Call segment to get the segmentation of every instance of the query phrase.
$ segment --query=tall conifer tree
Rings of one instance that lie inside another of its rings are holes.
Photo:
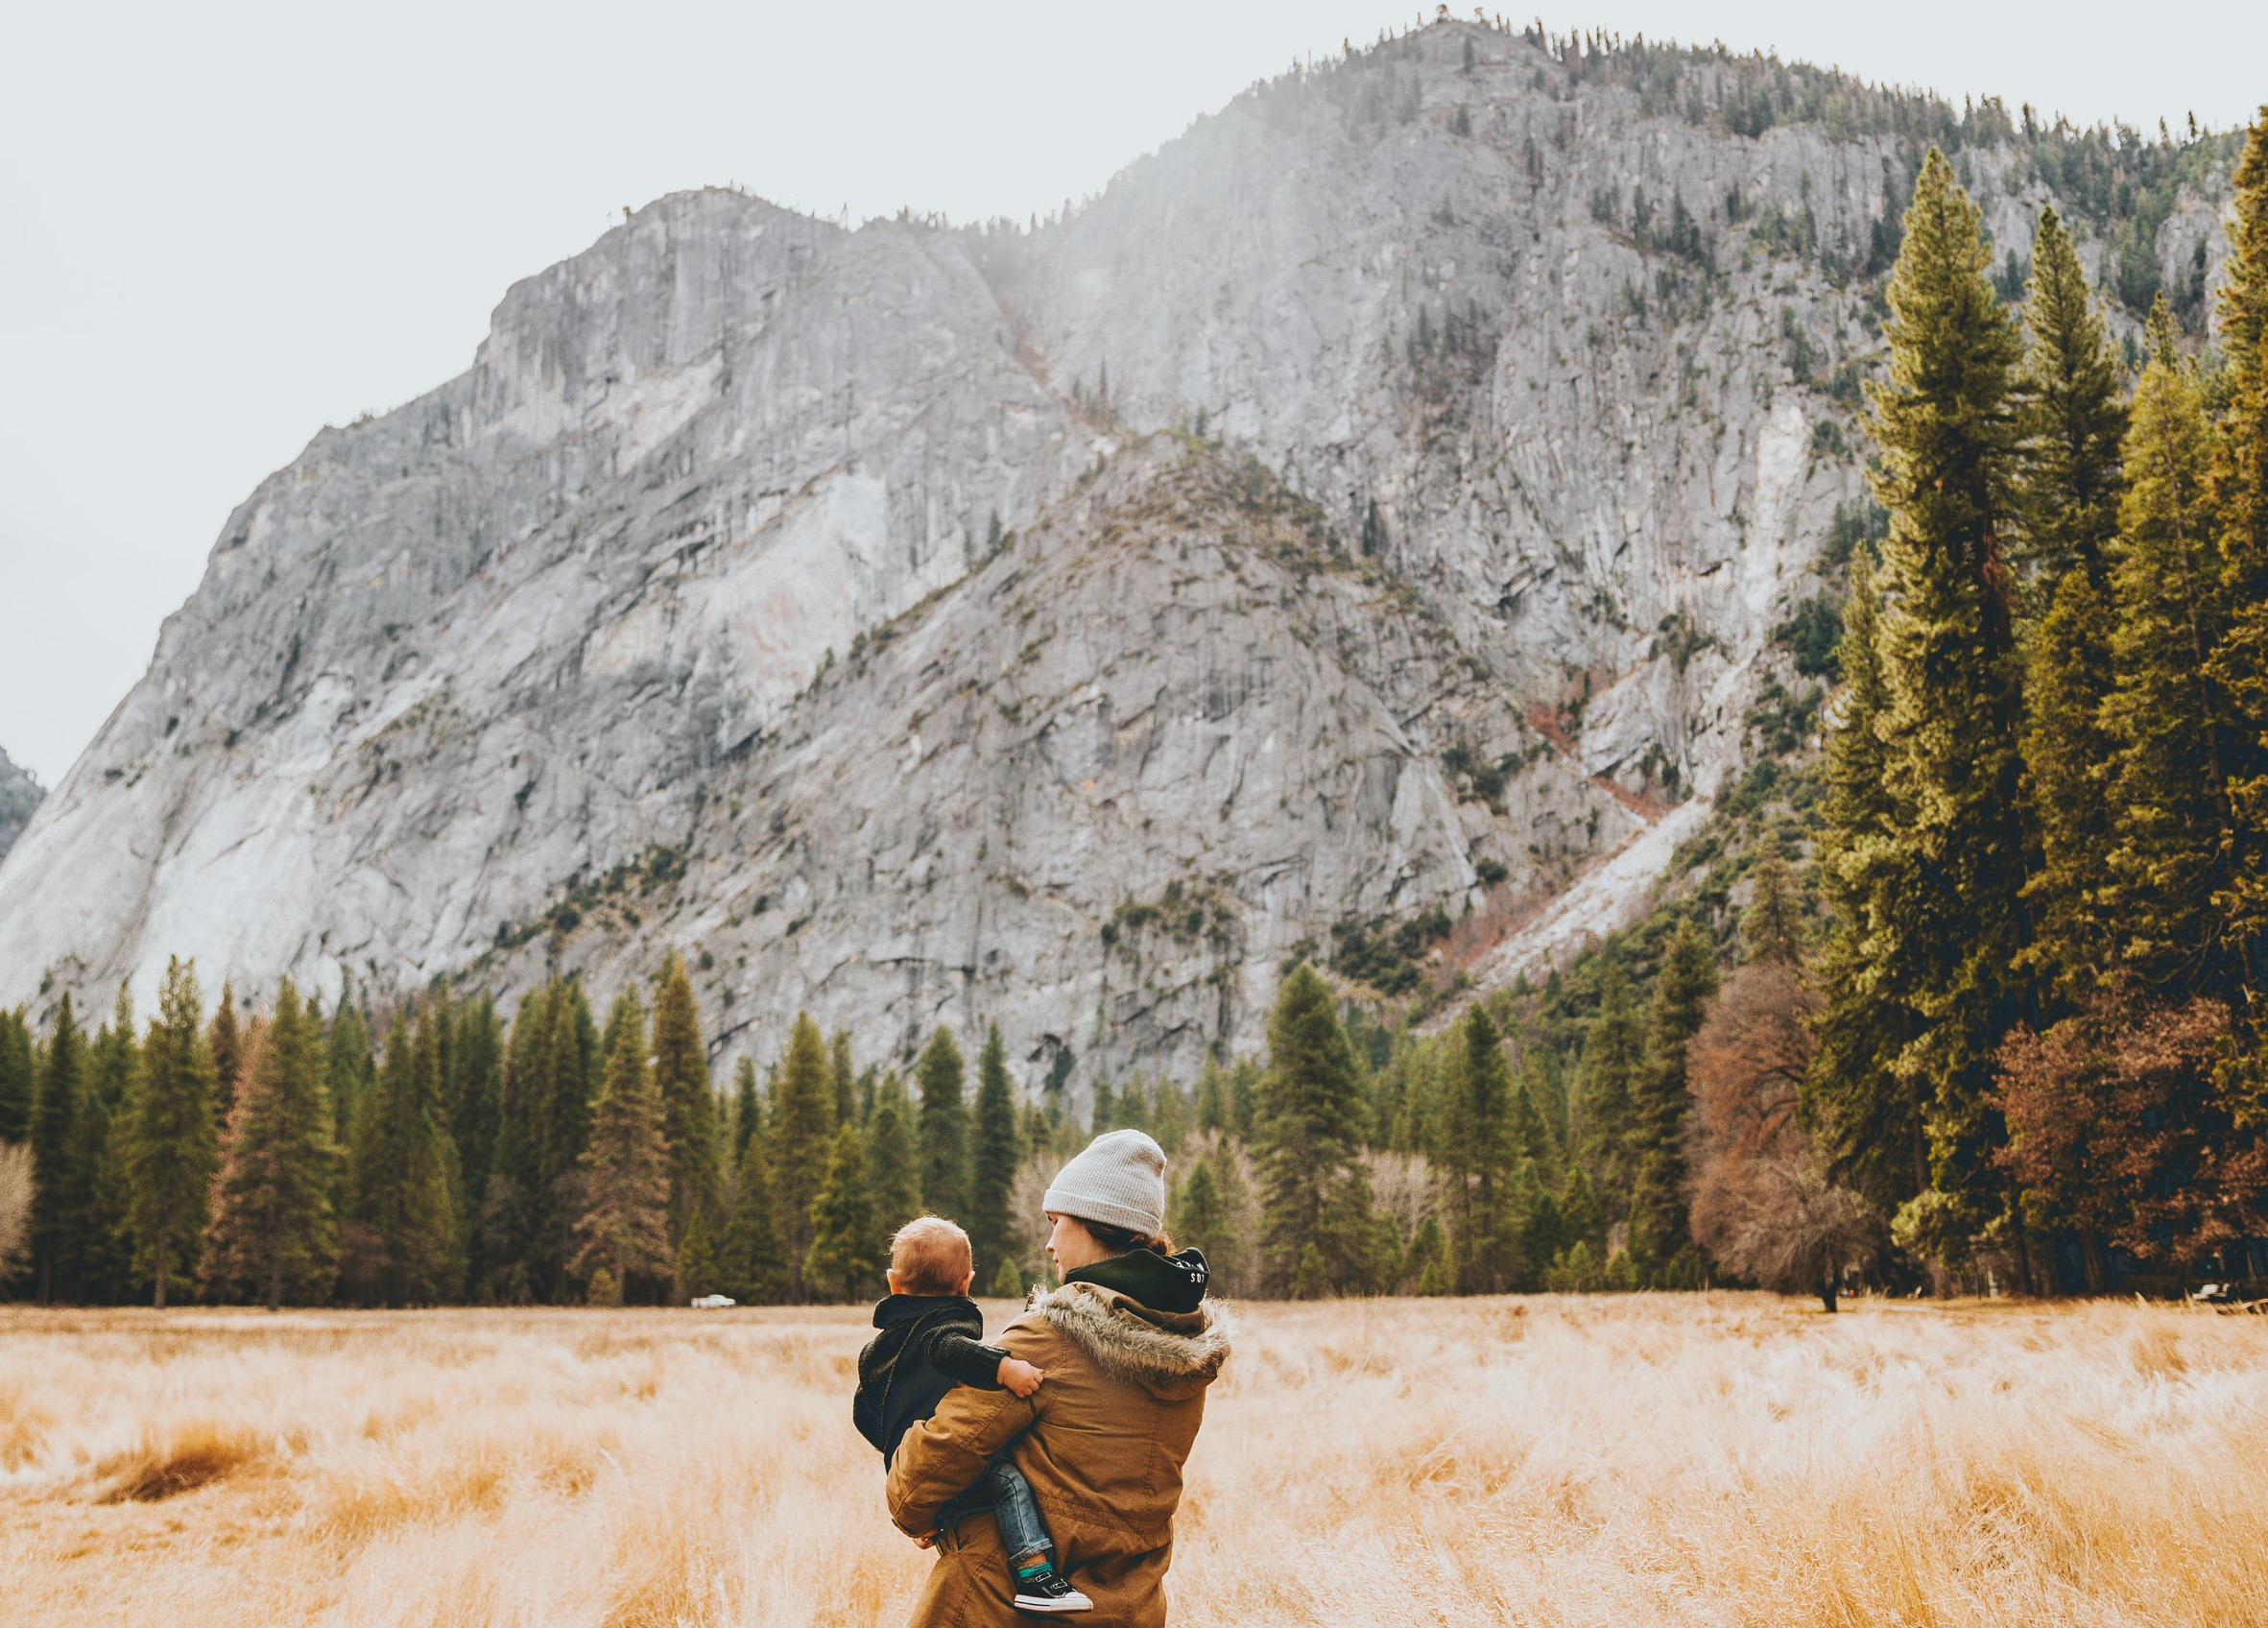
[[[327,1299],[337,1257],[336,1223],[331,1208],[332,1113],[323,1089],[321,1031],[288,976],[282,981],[272,1019],[250,1028],[241,1037],[237,1089],[223,1139],[206,1264],[209,1281],[233,1284],[274,1310],[286,1300],[318,1304]]]
[[[964,1064],[950,1028],[940,1026],[922,1052],[916,1070],[919,1090],[919,1141],[923,1207],[930,1212],[956,1218],[967,1212],[968,1161]]]
[[[811,1242],[803,1270],[805,1282],[845,1301],[858,1300],[880,1279],[886,1259],[868,1190],[864,1148],[856,1124],[844,1123],[835,1132],[824,1174],[811,1206]]]
[[[2113,963],[2104,890],[2108,881],[2113,817],[2107,771],[2113,745],[2103,725],[2103,704],[2111,689],[2113,612],[2109,597],[2087,570],[2071,569],[2053,589],[2051,605],[2035,631],[2027,665],[2027,709],[2023,746],[2029,802],[2038,815],[2040,864],[2024,890],[2036,923],[2031,958],[2041,977],[2063,1001],[2079,1000]]]
[[[1898,1069],[1898,1060],[1919,1022],[1890,950],[1897,938],[1896,903],[1907,890],[1915,857],[1899,841],[1904,817],[1887,785],[1883,725],[1891,700],[1876,640],[1881,603],[1873,573],[1863,558],[1852,563],[1852,588],[1838,654],[1844,681],[1836,692],[1826,749],[1824,815],[1818,846],[1820,888],[1829,916],[1817,979],[1827,999],[1818,1021],[1819,1045],[1802,1089],[1804,1113],[1838,1169],[1850,1175],[1877,1204],[1890,1210],[1928,1186],[1927,1144],[1919,1084]]]
[[[110,1022],[100,1031],[89,1050],[88,1081],[75,1124],[70,1163],[73,1180],[62,1222],[67,1250],[62,1263],[73,1299],[102,1305],[117,1304],[132,1296],[135,1288],[131,1243],[128,1223],[129,1201],[122,1145],[128,1112],[138,1089],[139,1048],[130,987],[122,979]]]
[[[825,1042],[817,1024],[805,1013],[798,1013],[777,1080],[776,1100],[767,1136],[779,1234],[792,1274],[791,1287],[797,1299],[808,1298],[808,1283],[803,1272],[811,1245],[811,1209],[831,1154],[833,1125],[831,1071]]]
[[[576,1229],[582,1244],[574,1264],[577,1272],[588,1278],[604,1266],[625,1297],[634,1282],[664,1289],[672,1280],[677,1256],[667,1235],[671,1160],[664,1130],[665,1110],[647,1050],[644,1014],[633,989],[624,989],[609,1017],[604,1089],[593,1111],[587,1144],[580,1159],[585,1173],[585,1205]]]
[[[693,990],[681,959],[673,951],[666,958],[658,983],[653,1024],[654,1069],[664,1109],[664,1133],[670,1144],[670,1234],[674,1248],[681,1244],[696,1213],[703,1217],[704,1231],[713,1237],[723,1224],[722,1189],[716,1104]]]
[[[1684,918],[1669,941],[1653,990],[1647,1034],[1648,1064],[1634,1104],[1630,1162],[1634,1178],[1630,1233],[1632,1253],[1657,1274],[1688,1250],[1685,1147],[1690,1105],[1685,1065],[1688,1043],[1700,1027],[1719,985],[1713,941],[1691,917]]]
[[[2119,451],[2127,419],[2120,397],[2121,372],[2072,244],[2053,207],[2046,207],[2040,217],[2024,319],[2030,336],[2020,379],[2023,449],[2019,494],[2027,555],[2040,565],[2050,590],[2069,568],[2082,568],[2098,591],[2104,585],[2111,540],[2116,529],[2120,480]]]
[[[1633,1183],[1630,1136],[1637,1096],[1646,1073],[1643,1019],[1635,1005],[1627,977],[1619,964],[1610,960],[1603,969],[1598,1009],[1587,1030],[1574,1083],[1570,1113],[1577,1158],[1588,1168],[1612,1212],[1626,1212]]]
[[[717,1254],[722,1290],[743,1304],[771,1304],[785,1298],[790,1276],[777,1231],[776,1206],[768,1170],[765,1142],[760,1136],[752,1135],[740,1151],[730,1216]]]
[[[376,1303],[397,1305],[432,1305],[455,1295],[462,1270],[450,1179],[451,1154],[439,1094],[435,1048],[428,1037],[421,1044],[416,1008],[404,1007],[388,1026],[375,1092],[366,1109],[351,1156],[355,1200],[351,1271],[360,1292]]]
[[[214,1066],[214,1116],[216,1125],[226,1126],[231,1111],[241,1069],[244,1043],[238,1020],[232,980],[226,979],[209,1026],[207,1041]]]
[[[1256,1152],[1260,1168],[1264,1273],[1278,1293],[1291,1289],[1300,1276],[1303,1254],[1315,1251],[1324,1279],[1332,1288],[1356,1289],[1366,1281],[1373,1232],[1373,1199],[1358,1159],[1365,1120],[1359,1069],[1328,988],[1311,968],[1301,964],[1283,981],[1268,1022],[1269,1056]]]
[[[0,1141],[18,1142],[28,1139],[36,1085],[36,1050],[33,1034],[21,1008],[12,1010],[0,1009]]]
[[[1004,1046],[997,1024],[991,1024],[980,1057],[967,1228],[971,1239],[977,1283],[989,1289],[998,1275],[1000,1263],[1015,1254],[1015,1230],[1010,1205],[1021,1150],[1013,1091],[1006,1068]]]
[[[859,1123],[857,1087],[848,1030],[838,1027],[830,1043],[830,1075],[833,1090],[834,1117],[837,1124]]]
[[[2204,993],[2225,1002],[2240,1002],[2245,981],[2234,957],[2224,953],[2224,913],[2235,843],[2221,754],[2230,709],[2208,661],[2231,620],[2212,555],[2206,490],[2213,441],[2195,381],[2177,350],[2170,316],[2161,297],[2152,316],[2157,351],[2138,381],[2125,453],[2129,487],[2122,505],[2115,574],[2114,687],[2101,707],[2102,730],[2115,748],[2109,764],[2115,830],[2102,885],[2102,914],[2122,944],[2117,963],[2171,1000]]]
[[[2239,969],[2249,995],[2256,998],[2268,972],[2262,966],[2263,939],[2268,937],[2268,106],[2251,128],[2234,175],[2233,219],[2225,284],[2219,294],[2220,344],[2227,362],[2225,397],[2212,462],[2208,500],[2219,542],[2226,600],[2232,608],[2232,628],[2211,658],[2214,677],[2229,695],[2236,717],[2223,751],[2237,846],[2231,861],[2232,885],[2225,899],[2227,953]],[[2264,1031],[2249,1001],[2244,1019],[2258,1038]],[[2262,1041],[2263,1068],[2268,1070],[2268,1040]]]
[[[487,1206],[490,1178],[494,1172],[502,1111],[504,1039],[491,995],[486,990],[457,1007],[452,1063],[456,1082],[450,1096],[450,1136],[455,1146],[460,1175],[459,1189],[469,1288],[493,1281],[493,1264],[488,1234]]]
[[[915,1139],[915,1112],[899,1077],[892,1071],[881,1083],[868,1131],[868,1176],[878,1234],[887,1240],[896,1229],[921,1212],[919,1163]]]
[[[1978,212],[1934,148],[1919,176],[1888,297],[1893,312],[1888,383],[1871,388],[1873,436],[1883,450],[1875,488],[1890,515],[1876,640],[1889,705],[1881,719],[1886,786],[1904,822],[1893,840],[1912,858],[1884,906],[1893,973],[1923,1021],[1895,1065],[1918,1082],[1924,1099],[1932,1193],[1903,1211],[1900,1233],[1916,1246],[1953,1256],[2006,1215],[2011,1194],[1991,1159],[2005,1134],[1992,1104],[1994,1051],[2011,1027],[2033,1011],[2021,962],[2031,935],[2021,895],[2028,875],[2020,756],[2020,675],[2006,542],[2017,515],[2015,479],[2021,428],[2011,395],[2021,345],[1992,289]]]
[[[84,1083],[85,1046],[67,991],[61,997],[43,1054],[32,1117],[30,1141],[34,1160],[34,1198],[29,1233],[32,1281],[36,1297],[44,1304],[68,1285],[57,1283],[58,1262],[68,1251],[63,1224],[75,1180],[70,1158]]]
[[[192,965],[171,957],[160,992],[158,1016],[152,1020],[143,1044],[139,1094],[131,1106],[126,1152],[136,1270],[152,1284],[154,1305],[162,1309],[172,1289],[193,1287],[208,1212],[209,1188],[218,1155],[213,1116],[213,1065],[203,1033],[201,997]]]
[[[1503,1216],[1504,1185],[1517,1157],[1513,1121],[1515,1088],[1499,1032],[1484,1008],[1476,1002],[1458,1024],[1446,1045],[1442,1080],[1445,1089],[1440,1152],[1449,1184],[1451,1246],[1459,1286],[1475,1293],[1501,1293],[1517,1275],[1516,1246]]]
[[[753,1062],[744,1054],[737,1059],[734,1071],[731,1160],[736,1169],[750,1143],[761,1131],[761,1101]]]

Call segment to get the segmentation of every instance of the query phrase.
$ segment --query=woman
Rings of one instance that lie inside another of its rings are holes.
[[[959,1386],[899,1444],[888,1478],[889,1512],[898,1527],[940,1554],[913,1616],[917,1628],[1003,1628],[1017,1623],[1011,1568],[989,1512],[955,1513],[955,1504],[1004,1448],[1029,1482],[1055,1544],[1058,1569],[1094,1602],[1096,1623],[1158,1626],[1166,1620],[1164,1587],[1183,1465],[1202,1421],[1205,1392],[1229,1354],[1229,1329],[1203,1301],[1207,1271],[1196,1250],[1172,1255],[1163,1232],[1165,1155],[1147,1135],[1127,1129],[1098,1137],[1062,1171],[1042,1200],[1053,1228],[1047,1246],[1064,1280],[1000,1334],[996,1344],[1045,1372],[1031,1397]]]

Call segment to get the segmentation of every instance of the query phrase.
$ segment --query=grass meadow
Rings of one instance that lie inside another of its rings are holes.
[[[1636,1296],[1241,1305],[1239,1341],[1192,1459],[1170,1589],[1177,1624],[2210,1624],[2268,1623],[2268,1320],[2159,1306],[1857,1304],[1839,1317],[1764,1296]],[[850,1429],[848,1401],[864,1308],[728,1311],[80,1312],[0,1306],[0,1596],[12,1628],[67,1622],[585,1625],[899,1623],[929,1561],[885,1521],[878,1459]]]

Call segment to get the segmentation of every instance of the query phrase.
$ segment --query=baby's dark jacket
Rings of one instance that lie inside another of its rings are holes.
[[[974,1301],[965,1296],[917,1296],[891,1294],[876,1305],[872,1323],[881,1331],[860,1353],[852,1420],[862,1435],[883,1453],[886,1468],[909,1426],[931,1416],[947,1392],[958,1383],[998,1390],[997,1369],[1009,1353],[982,1344],[983,1317]]]

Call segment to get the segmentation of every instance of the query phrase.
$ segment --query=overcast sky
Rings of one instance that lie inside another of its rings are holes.
[[[159,622],[189,594],[229,509],[324,424],[397,404],[464,371],[506,285],[588,245],[621,211],[677,188],[735,181],[779,204],[860,219],[910,205],[959,220],[1041,211],[1086,194],[1256,79],[1414,20],[1413,8],[1345,0],[1148,0],[1142,4],[311,4],[12,7],[0,63],[0,745],[53,785],[147,664]],[[2268,94],[2268,2],[2062,4],[1911,0],[1873,7],[1755,0],[1627,3],[1544,11],[1545,23],[1763,49],[1949,95],[1993,94],[2089,120],[2240,125]]]

